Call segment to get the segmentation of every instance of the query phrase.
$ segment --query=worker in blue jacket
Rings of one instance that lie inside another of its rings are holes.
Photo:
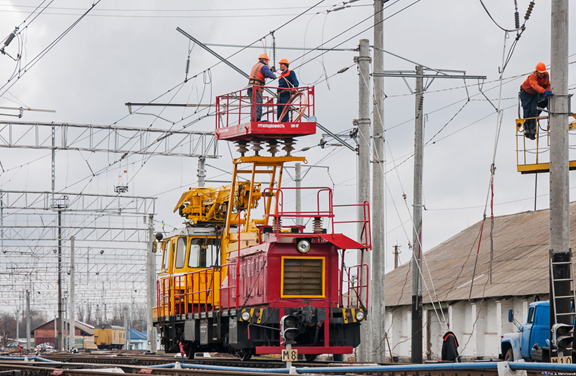
[[[288,103],[291,96],[291,93],[295,92],[295,88],[299,87],[299,83],[296,76],[295,72],[289,69],[289,61],[284,58],[279,61],[280,69],[282,73],[278,80],[278,86],[277,113],[277,117],[279,122],[289,122],[289,111],[287,110],[285,111],[285,115],[280,119],[281,116],[287,106],[286,104]],[[286,88],[288,89],[281,89]]]

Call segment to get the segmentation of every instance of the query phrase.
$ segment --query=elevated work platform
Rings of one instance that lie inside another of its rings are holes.
[[[517,171],[523,174],[550,172],[550,129],[547,116],[542,116],[533,118],[519,119],[516,120],[516,140],[517,162]],[[534,120],[536,123],[536,132],[534,140],[528,139],[525,135],[525,129],[526,121]],[[570,153],[569,170],[576,170],[576,152]],[[569,136],[576,137],[576,120],[568,123]],[[576,118],[576,114],[573,114],[574,120]],[[575,143],[568,140],[571,145]]]
[[[277,87],[254,86],[216,97],[216,138],[220,140],[235,141],[251,141],[255,139],[270,140],[281,140],[315,134],[316,128],[314,93],[314,87],[303,87],[290,89],[290,98],[287,103],[278,103],[277,96],[269,93],[276,93]]]

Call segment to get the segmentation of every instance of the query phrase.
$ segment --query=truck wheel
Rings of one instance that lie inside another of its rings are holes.
[[[506,361],[513,362],[514,360],[513,350],[511,349],[512,348],[508,349],[505,355],[504,360]]]

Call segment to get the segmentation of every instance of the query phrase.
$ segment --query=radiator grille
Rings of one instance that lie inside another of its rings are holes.
[[[299,258],[285,258],[283,261],[283,287],[282,296],[324,296],[323,289],[323,259]]]

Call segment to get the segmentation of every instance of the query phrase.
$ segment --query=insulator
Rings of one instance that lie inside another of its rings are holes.
[[[315,217],[313,221],[313,232],[316,233],[322,233],[322,218],[320,217]]]
[[[535,5],[534,1],[531,1],[529,4],[528,8],[525,15],[525,20],[528,20],[532,12]]]
[[[13,33],[11,33],[6,40],[4,44],[5,47],[7,47],[15,37],[15,34]]]
[[[242,156],[246,155],[244,154],[248,151],[247,142],[248,141],[242,140],[238,140],[240,141],[236,141],[237,149],[237,150],[241,155]]]
[[[277,66],[276,65],[275,60],[276,62],[276,43],[274,33],[273,31],[271,34],[272,35],[273,43],[273,61],[273,67]]]
[[[517,10],[515,13],[515,25],[516,29],[519,29],[520,28],[519,13]]]
[[[349,68],[350,67],[346,67],[341,69],[336,73],[340,73],[338,74],[346,72]]]
[[[292,151],[296,148],[294,148],[295,142],[293,138],[286,138],[288,139],[284,139],[284,146],[282,149],[287,152],[285,153],[288,155],[290,155],[291,151]]]
[[[420,96],[419,104],[418,105],[418,109],[421,111],[423,107],[423,101],[424,97],[422,96]]]
[[[252,140],[252,145],[251,149],[254,151],[256,156],[258,156],[260,151],[263,150],[262,143],[260,140],[256,139],[254,140]]]
[[[282,226],[281,222],[281,218],[279,217],[274,217],[273,220],[273,229],[278,232],[281,232]]]
[[[278,140],[274,139],[272,139],[268,141],[268,151],[273,157],[278,151],[278,147],[277,149],[278,144]]]
[[[188,58],[187,60],[185,74],[186,72],[186,76],[188,75],[189,71],[190,59]]]

